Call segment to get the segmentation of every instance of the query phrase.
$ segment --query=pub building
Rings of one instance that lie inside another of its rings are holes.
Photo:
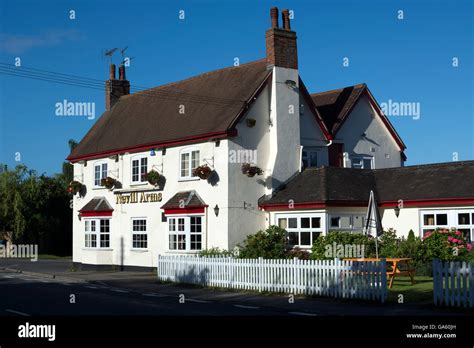
[[[74,166],[74,180],[70,186],[73,195],[73,263],[80,268],[121,266],[148,268],[156,267],[158,255],[191,254],[214,247],[231,250],[250,235],[273,224],[286,228],[289,245],[309,249],[318,237],[334,230],[362,233],[370,190],[374,191],[384,228],[394,228],[400,237],[412,230],[419,236],[438,227],[455,227],[472,241],[474,231],[474,160],[404,167],[406,146],[382,110],[365,83],[329,91],[310,93],[299,75],[296,32],[291,29],[289,11],[283,9],[281,26],[277,7],[270,10],[271,27],[265,32],[266,58],[248,63],[213,71],[180,81],[132,94],[123,64],[116,79],[116,65],[110,65],[110,76],[105,86],[106,110],[67,158]]]

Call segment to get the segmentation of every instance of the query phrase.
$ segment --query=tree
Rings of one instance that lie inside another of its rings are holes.
[[[30,176],[34,173],[28,171],[26,166],[22,165],[19,165],[12,171],[5,169],[0,174],[0,231],[2,231],[3,237],[8,241],[12,242],[22,236],[26,227],[26,219],[24,213],[25,205],[23,192],[24,188],[23,183],[26,177]]]
[[[74,180],[73,168],[72,164],[66,161],[63,163],[62,170],[62,174],[65,182],[68,183]],[[78,144],[78,142],[71,138],[68,142],[69,147],[71,153]]]

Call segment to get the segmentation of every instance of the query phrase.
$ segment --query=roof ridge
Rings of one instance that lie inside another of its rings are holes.
[[[214,70],[209,71],[180,80],[153,87],[143,90],[127,95],[120,97],[123,98],[128,98],[139,95],[142,93],[147,92],[154,90],[161,89],[182,83],[188,81],[196,80],[216,73],[228,70],[237,69],[246,66],[263,62],[267,59],[266,58],[262,58],[257,60],[237,65],[239,66],[230,66]]]
[[[466,160],[464,161],[455,161],[447,162],[431,163],[419,164],[407,166],[399,167],[383,168],[373,169],[372,171],[394,170],[398,170],[409,169],[424,167],[440,167],[444,166],[463,165],[467,165],[471,164],[474,165],[474,160]]]
[[[328,94],[343,90],[347,88],[354,87],[367,87],[367,84],[365,83],[361,83],[353,85],[352,85],[339,88],[325,91],[313,93],[310,93],[311,96],[315,96],[319,95]]]

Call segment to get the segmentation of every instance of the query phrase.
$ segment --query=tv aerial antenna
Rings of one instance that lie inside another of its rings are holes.
[[[126,46],[126,47],[120,50],[122,56],[122,60],[121,65],[123,65],[127,62],[129,63],[131,60],[135,58],[136,57],[125,57],[125,52],[128,48],[128,46]]]
[[[112,63],[112,57],[114,53],[118,50],[118,48],[114,48],[105,52],[105,56],[109,57],[110,63],[111,65]]]

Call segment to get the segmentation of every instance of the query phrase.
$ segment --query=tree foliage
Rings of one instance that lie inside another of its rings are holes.
[[[38,175],[36,171],[29,169],[22,163],[11,170],[4,166],[0,172],[0,239],[8,239],[15,243],[38,244],[41,253],[54,253],[62,255],[70,255],[72,246],[72,215],[70,203],[71,197],[67,191],[67,186],[73,177],[73,168],[71,164],[64,162],[62,174],[50,176],[44,174]],[[69,146],[71,151],[78,143],[70,139]]]

